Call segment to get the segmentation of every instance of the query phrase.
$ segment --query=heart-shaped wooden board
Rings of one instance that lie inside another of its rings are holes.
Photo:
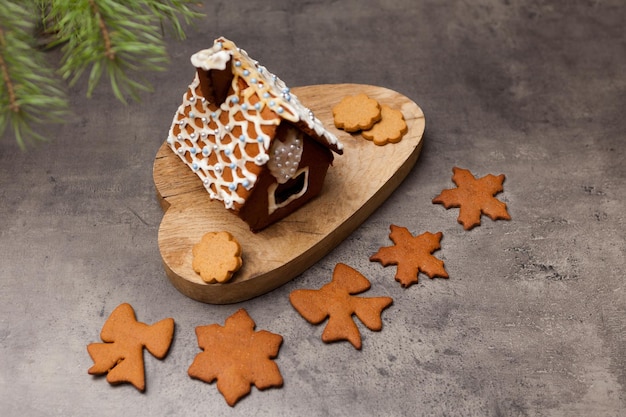
[[[329,130],[335,134],[344,145],[344,154],[336,157],[328,172],[320,195],[292,214],[258,233],[252,233],[247,224],[226,209],[221,201],[211,201],[200,180],[164,142],[157,153],[153,168],[153,176],[158,197],[165,212],[158,232],[158,244],[167,276],[178,290],[192,299],[211,304],[225,304],[243,301],[268,292],[295,278],[333,249],[348,236],[382,204],[409,173],[419,157],[425,125],[424,114],[418,105],[407,97],[392,90],[375,86],[355,84],[301,86],[292,89],[302,103],[313,111]],[[401,110],[408,126],[408,132],[399,143],[378,146],[356,134],[349,134],[334,127],[332,109],[343,97],[363,93],[392,108]],[[213,231],[228,231],[239,241],[242,247],[243,266],[228,283],[207,285],[192,268],[192,248],[204,234]]]

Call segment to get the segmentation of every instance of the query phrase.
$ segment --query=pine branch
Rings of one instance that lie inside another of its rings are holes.
[[[19,112],[20,108],[15,94],[13,82],[9,73],[9,68],[1,54],[0,56],[0,69],[2,73],[2,77],[6,87],[9,100],[9,108],[11,111],[16,113]],[[4,49],[6,46],[6,42],[3,28],[0,28],[0,44]]]
[[[161,23],[161,27],[163,27],[163,22],[168,22],[173,26],[174,32],[178,39],[183,40],[186,36],[184,30],[178,16],[180,15],[186,24],[189,24],[193,19],[201,17],[200,13],[194,11],[188,4],[197,3],[192,0],[144,0],[145,6],[149,8],[154,15],[158,17]]]
[[[54,70],[47,64],[44,54],[36,48],[32,34],[35,26],[31,16],[36,16],[34,4],[30,4],[31,8],[7,0],[0,3],[0,70],[3,82],[0,86],[0,136],[8,127],[12,130],[19,146],[24,149],[27,143],[34,140],[43,140],[44,138],[37,128],[53,123],[61,123],[68,112],[68,103],[65,95],[59,84],[59,80],[54,75]]]
[[[136,1],[110,0],[56,0],[50,2],[50,20],[55,22],[55,27],[58,32],[58,43],[63,45],[64,56],[61,67],[61,75],[73,85],[89,68],[87,96],[91,96],[102,75],[107,74],[114,93],[120,101],[125,102],[128,96],[138,101],[140,91],[152,90],[143,75],[148,72],[164,70],[168,60],[165,42],[162,37],[162,24],[165,19],[171,22],[177,36],[184,37],[181,23],[177,16],[181,15],[187,21],[199,15],[188,7],[189,1],[140,0]]]
[[[176,37],[184,40],[183,24],[201,15],[190,8],[196,1],[190,0],[33,0],[27,1],[3,0],[0,4],[0,75],[3,81],[0,91],[0,136],[10,125],[20,146],[25,147],[25,140],[44,138],[33,130],[33,124],[40,123],[61,122],[67,114],[68,104],[55,73],[72,85],[87,74],[87,96],[91,97],[102,76],[107,77],[115,97],[125,103],[129,97],[138,101],[141,92],[153,89],[145,78],[145,73],[164,70],[168,62],[166,45],[163,39],[165,22],[170,24]],[[49,48],[60,46],[63,54],[58,72],[46,65],[42,52],[36,49],[37,41],[32,34],[37,32],[53,39],[45,46]]]

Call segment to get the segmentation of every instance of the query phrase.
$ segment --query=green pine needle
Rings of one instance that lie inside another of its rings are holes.
[[[25,1],[5,0],[0,3],[0,72],[3,82],[0,86],[0,136],[9,128],[20,146],[25,149],[27,142],[45,139],[34,126],[63,122],[68,113],[69,105],[59,79],[64,79],[72,86],[83,77],[87,77],[87,96],[90,97],[102,78],[106,78],[115,97],[125,104],[129,98],[139,101],[140,93],[153,89],[144,77],[145,73],[164,70],[169,61],[163,37],[165,24],[168,23],[177,39],[185,39],[183,26],[201,15],[192,9],[193,0],[31,0]],[[48,37],[47,47],[60,46],[63,55],[58,69],[52,69],[47,63],[44,54],[37,46],[36,32]]]
[[[34,4],[29,8],[10,1],[0,2],[0,71],[3,81],[0,85],[0,136],[7,128],[11,129],[19,146],[24,149],[28,142],[43,140],[43,135],[37,131],[48,124],[62,122],[68,111],[68,102],[57,78],[51,75],[55,71],[48,64],[43,52],[36,49],[32,35],[35,26],[30,16],[36,15]]]

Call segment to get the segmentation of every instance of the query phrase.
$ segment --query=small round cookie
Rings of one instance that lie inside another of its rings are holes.
[[[372,141],[377,145],[381,146],[390,143],[397,143],[402,139],[403,135],[408,132],[408,128],[401,111],[393,109],[385,105],[381,105],[381,120],[370,129],[362,131],[361,134],[364,138]]]
[[[204,282],[211,283],[224,283],[231,279],[233,275],[242,265],[242,250],[238,241],[227,231],[205,233],[200,242],[193,246],[192,251],[193,256],[192,265],[195,272],[199,273]]]
[[[381,119],[381,111],[379,103],[376,100],[369,98],[366,94],[362,93],[354,96],[346,96],[332,109],[335,126],[348,132],[356,132],[360,130],[369,129],[377,122]]]

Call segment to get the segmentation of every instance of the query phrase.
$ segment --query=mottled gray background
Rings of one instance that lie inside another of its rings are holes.
[[[83,84],[69,90],[75,113],[66,126],[49,128],[50,142],[21,153],[8,134],[0,141],[0,415],[5,416],[233,415],[288,416],[417,415],[432,416],[626,416],[625,160],[626,104],[626,7],[623,0],[524,0],[235,1],[204,1],[205,16],[183,42],[167,39],[172,62],[165,73],[147,74],[156,89],[139,103],[121,106],[103,85],[87,100]],[[171,286],[162,269],[156,235],[162,215],[152,181],[152,162],[193,72],[188,57],[221,35],[228,36],[291,86],[349,82],[385,86],[408,96],[424,109],[427,124],[422,154],[408,178],[380,209],[335,250],[292,282],[264,296],[237,305],[211,306],[188,299]],[[213,386],[189,378],[185,372],[198,351],[194,327],[220,322],[243,306],[261,328],[285,337],[277,362],[285,380],[284,388],[253,392],[231,409]],[[293,289],[321,287],[338,261],[351,265],[373,281],[368,295],[389,295],[395,303],[383,313],[384,329],[377,334],[362,327],[363,349],[357,352],[348,342],[325,345],[319,340],[323,327],[308,325],[291,307],[287,297]],[[103,379],[86,375],[92,363],[85,346],[96,341],[105,318],[123,301],[133,304],[141,321],[151,323],[168,316],[176,319],[176,336],[168,357],[161,362],[146,354],[147,391],[142,395],[129,384],[113,388]],[[477,175],[506,174],[505,191],[498,196],[509,205],[512,222],[486,220],[469,233],[455,222],[458,211],[431,204],[431,199],[451,184],[452,166],[466,167]],[[379,247],[389,245],[388,228],[393,222],[415,233],[443,231],[442,249],[435,254],[445,261],[450,280],[421,278],[420,283],[404,290],[393,279],[395,270],[367,260]]]

